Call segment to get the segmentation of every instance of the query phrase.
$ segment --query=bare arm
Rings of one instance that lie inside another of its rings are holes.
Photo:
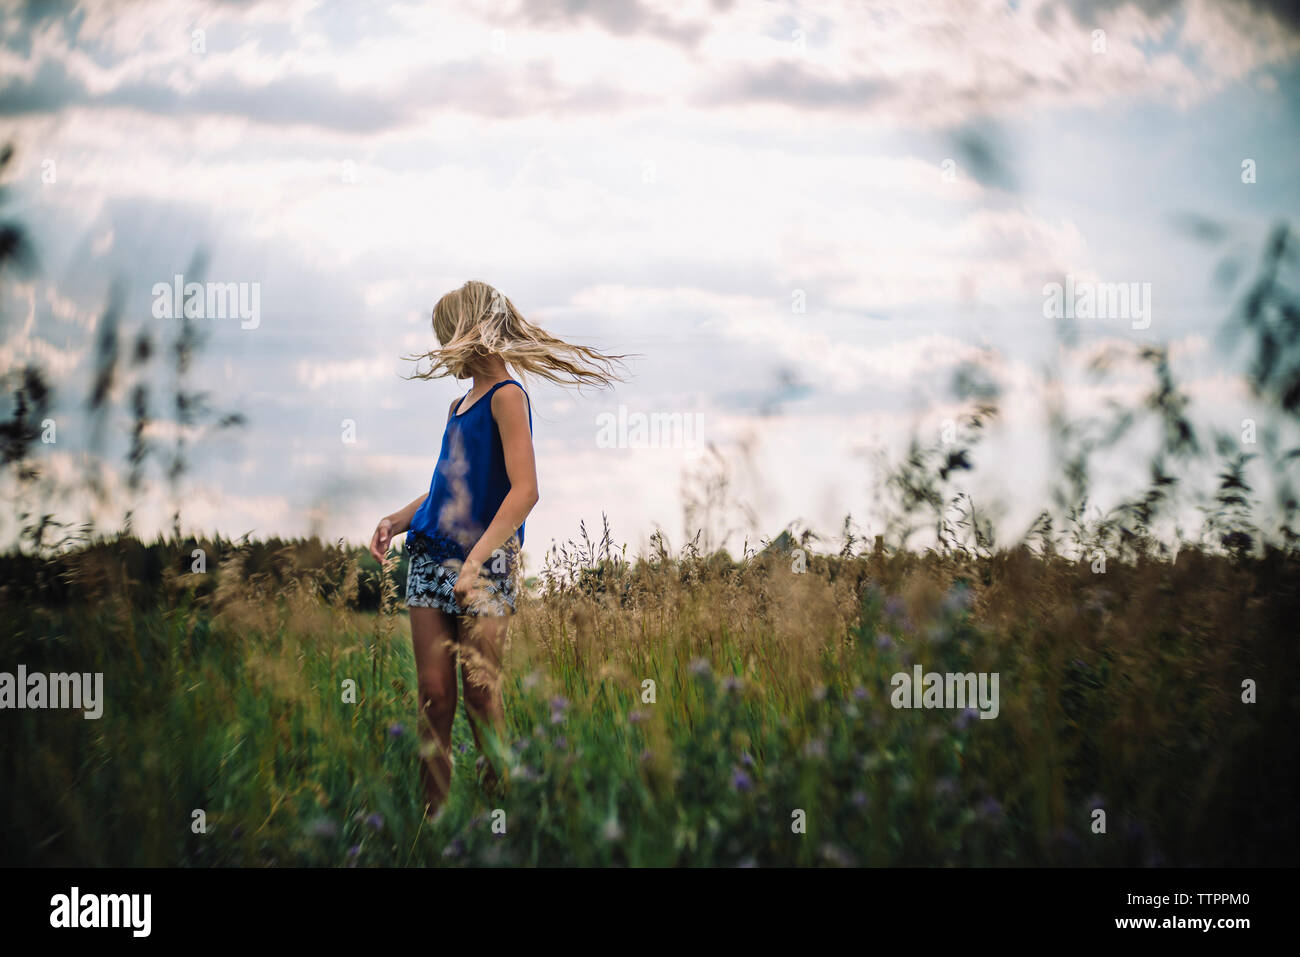
[[[472,574],[458,576],[458,584],[464,579],[467,588],[478,571],[515,533],[539,499],[535,462],[526,396],[521,389],[506,387],[498,390],[492,397],[492,412],[500,433],[510,489],[490,524],[466,558],[465,564]]]
[[[382,564],[394,536],[409,530],[411,521],[428,496],[427,492],[403,508],[381,519],[376,528],[370,544],[370,553]],[[451,404],[448,415],[448,421],[460,400],[459,398]]]

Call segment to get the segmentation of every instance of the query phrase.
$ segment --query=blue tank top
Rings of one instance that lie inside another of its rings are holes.
[[[508,379],[497,383],[462,413],[461,408],[467,395],[461,399],[446,425],[438,461],[434,471],[428,496],[411,521],[410,530],[422,534],[463,560],[491,523],[511,487],[507,472],[499,429],[491,411],[491,401],[498,388],[511,383],[523,389],[516,380]],[[517,532],[518,546],[523,546],[524,528],[522,523]],[[531,432],[531,404],[528,400],[529,427]]]

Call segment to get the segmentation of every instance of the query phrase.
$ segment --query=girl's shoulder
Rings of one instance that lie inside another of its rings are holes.
[[[506,379],[496,384],[493,388],[491,398],[494,403],[498,401],[512,401],[511,397],[521,395],[528,400],[528,395],[522,384],[516,380],[512,379]],[[516,388],[509,388],[513,386]],[[507,398],[502,399],[503,396]]]
[[[493,417],[497,418],[503,414],[509,415],[513,414],[518,415],[521,409],[526,409],[528,420],[531,426],[531,400],[521,383],[513,379],[508,379],[496,384],[493,388],[493,393],[490,397]]]

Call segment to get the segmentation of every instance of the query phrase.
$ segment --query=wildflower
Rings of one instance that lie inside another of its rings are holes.
[[[902,599],[897,596],[890,596],[887,600],[884,607],[884,612],[886,616],[897,619],[903,617],[906,609]]]
[[[859,789],[854,791],[851,797],[851,801],[854,806],[858,808],[865,808],[870,804],[868,795],[863,791]]]
[[[855,700],[860,701],[866,701],[869,697],[869,693],[866,688],[860,686],[856,686],[852,693]]]
[[[728,676],[723,683],[724,690],[729,693],[739,692],[743,686],[743,682],[738,678],[734,676]]]
[[[1072,831],[1064,827],[1056,828],[1053,834],[1054,841],[1059,845],[1070,850],[1077,850],[1083,845],[1079,837]]]
[[[611,817],[607,819],[602,828],[602,835],[607,842],[615,842],[622,839],[623,835],[623,831],[616,817],[611,815]]]
[[[361,849],[360,845],[358,844],[350,847],[347,853],[347,856],[349,861],[348,866],[355,869]]]
[[[958,789],[956,781],[950,777],[944,777],[935,782],[934,789],[935,796],[942,799],[953,798],[956,794]]]
[[[753,767],[755,764],[754,760],[748,752],[744,752],[741,757],[741,763],[746,767]]]
[[[976,808],[977,815],[981,818],[994,822],[1000,820],[1003,814],[1003,808],[1000,802],[992,796],[987,796]]]
[[[741,770],[736,770],[733,777],[732,782],[733,787],[738,791],[747,792],[752,789],[752,779],[747,773]]]
[[[953,726],[958,730],[965,730],[978,716],[979,712],[975,708],[967,707],[956,716],[953,721]]]
[[[336,823],[324,817],[313,820],[307,827],[307,831],[311,836],[325,838],[335,837],[338,832],[338,827]]]
[[[557,696],[550,701],[551,709],[551,720],[552,724],[558,724],[562,722],[569,704],[568,700],[561,696]]]
[[[828,862],[836,866],[845,867],[852,866],[852,859],[846,852],[837,846],[828,842],[823,844],[820,849],[823,858]]]
[[[973,606],[973,598],[970,588],[963,584],[957,584],[945,597],[943,604],[944,610],[949,613],[955,613],[963,611]]]
[[[888,651],[892,649],[894,645],[893,637],[883,632],[879,632],[876,638],[876,645],[879,650],[884,651]]]
[[[627,719],[629,723],[634,725],[642,723],[647,720],[647,714],[640,710],[634,710],[628,713]]]
[[[393,723],[388,727],[387,732],[390,737],[397,738],[401,736],[405,731],[404,726],[400,723]]]

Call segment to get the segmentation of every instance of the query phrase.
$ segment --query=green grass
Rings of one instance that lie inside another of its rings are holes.
[[[104,672],[104,717],[85,721],[79,712],[0,711],[4,758],[0,816],[5,864],[318,866],[489,865],[1113,865],[1286,863],[1295,857],[1294,786],[1275,764],[1293,750],[1295,563],[1278,555],[1244,565],[1191,552],[1170,563],[1113,566],[1106,575],[1017,552],[969,562],[907,555],[815,558],[802,576],[767,555],[747,562],[670,560],[602,570],[521,610],[506,661],[509,785],[493,795],[483,791],[463,710],[455,724],[456,769],[447,813],[433,825],[420,821],[414,670],[405,615],[354,609],[358,565],[346,554],[333,567],[353,588],[320,588],[326,577],[306,569],[272,590],[265,575],[246,575],[235,551],[209,580],[168,576],[153,590],[76,588],[56,604],[4,594],[3,670]],[[889,677],[919,661],[927,671],[998,671],[1002,712],[996,720],[965,719],[952,711],[893,709]],[[1258,678],[1260,703],[1241,703],[1241,679]],[[1091,832],[1095,807],[1107,811],[1106,834]],[[347,679],[356,682],[356,703],[343,701]],[[643,701],[645,681],[654,681],[655,701]]]

